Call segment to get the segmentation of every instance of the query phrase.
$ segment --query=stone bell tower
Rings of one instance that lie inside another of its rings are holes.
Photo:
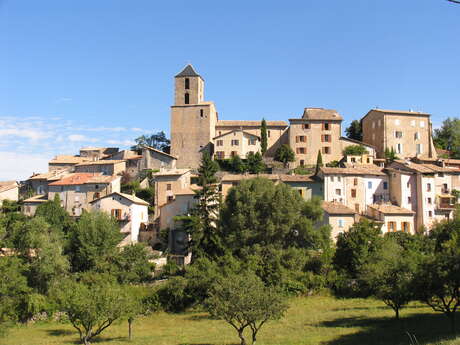
[[[171,108],[171,154],[177,158],[177,168],[196,168],[199,166],[201,157],[203,150],[212,150],[212,138],[215,137],[215,128],[217,121],[217,114],[213,102],[204,102],[204,80],[194,69],[192,65],[188,64],[180,73],[175,76],[175,89],[174,104]]]

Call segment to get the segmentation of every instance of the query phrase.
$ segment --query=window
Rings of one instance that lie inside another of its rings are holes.
[[[355,205],[355,211],[356,213],[360,213],[360,206],[357,202]]]
[[[344,227],[344,223],[343,219],[339,219],[338,222],[338,226],[339,228],[343,228]]]
[[[301,197],[302,195],[303,197],[303,190],[302,189],[298,189],[298,191]]]
[[[337,176],[337,181],[340,182],[341,182],[341,176]]]
[[[423,128],[425,127],[425,122],[424,121],[420,121],[420,127]]]
[[[93,198],[96,199],[100,198],[100,194],[101,193],[98,192],[94,193],[94,194]]]
[[[238,155],[238,152],[236,151],[231,151],[231,156],[234,157]]]
[[[403,132],[401,131],[396,131],[394,132],[395,138],[402,138],[403,134]]]
[[[427,192],[431,192],[431,183],[427,183]]]
[[[204,110],[202,109],[200,109],[200,117],[203,118],[204,116]]]
[[[414,126],[415,128],[416,122],[415,120],[411,120],[410,123],[410,124],[413,128]]]
[[[442,192],[445,193],[449,193],[448,185],[449,184],[445,183],[444,182]]]
[[[336,189],[336,195],[339,195],[340,197],[341,193],[341,189]]]
[[[358,185],[358,178],[354,178],[353,185],[356,186]]]
[[[184,102],[185,104],[189,104],[189,94],[187,93],[185,93],[184,98]]]
[[[248,142],[249,140],[249,145],[256,145],[257,139],[255,138],[249,138]]]
[[[75,202],[79,202],[79,196],[75,196],[75,200],[74,198]]]
[[[356,198],[356,189],[351,189],[351,196],[352,198]]]
[[[433,215],[432,211],[428,211],[428,217],[430,217],[430,219]]]
[[[326,134],[327,135],[322,135],[321,137],[321,141],[324,142],[331,142],[331,136]]]
[[[231,140],[231,145],[234,146],[238,146],[239,144],[239,140],[237,139],[233,139],[235,140]]]
[[[299,154],[305,154],[306,152],[306,148],[304,147],[300,147],[296,148],[296,153]]]
[[[330,130],[330,124],[328,123],[323,123],[323,130]]]
[[[269,129],[267,132],[267,137],[270,137],[271,133],[271,132]]]
[[[217,140],[216,145],[217,146],[223,146],[223,140]]]
[[[300,160],[300,165],[302,166],[306,165],[305,164],[304,160]]]
[[[381,125],[381,120],[379,118],[378,123],[378,127],[382,126]]]
[[[310,124],[303,124],[303,129],[310,129]]]
[[[80,192],[80,186],[76,186],[75,189],[76,192]]]
[[[376,125],[376,123],[374,122],[372,122],[372,129],[375,129]]]
[[[402,222],[401,224],[402,230],[403,232],[410,233],[410,223],[408,222]]]
[[[352,163],[356,163],[356,161],[355,157],[352,157],[351,160]]]
[[[430,204],[432,204],[432,198],[430,197],[427,198],[427,203]]]
[[[334,176],[330,176],[330,181],[333,182],[334,182]]]
[[[217,159],[224,159],[225,157],[225,152],[223,151],[216,151],[216,155]]]
[[[368,189],[372,189],[372,181],[368,181]]]
[[[415,132],[414,135],[414,140],[419,140],[420,139],[420,135],[419,132]]]
[[[167,197],[167,202],[171,202],[174,201],[174,196],[171,195]]]
[[[407,199],[407,200],[410,205],[411,201],[411,199],[410,195]]]
[[[95,189],[99,189],[99,185],[96,184],[95,187]]]
[[[121,220],[122,216],[122,214],[121,209],[112,209],[111,212],[112,217],[113,217],[118,220]]]
[[[330,154],[330,147],[323,147],[322,149],[322,153],[325,154]]]
[[[306,136],[296,136],[296,143],[301,142],[306,142]]]
[[[173,190],[172,189],[172,185],[171,184],[167,184],[166,186],[166,190],[169,191]]]
[[[391,221],[389,222],[388,223],[388,232],[395,232],[396,230],[396,222],[392,221]]]
[[[376,139],[375,134],[375,133],[372,133],[372,140],[375,141],[375,137]]]
[[[423,153],[423,145],[421,144],[416,144],[416,153],[419,154]]]
[[[185,78],[184,83],[185,81],[185,89],[189,89],[190,87],[190,82],[189,78]]]
[[[402,144],[398,143],[397,146],[397,153],[401,154],[402,152]]]
[[[388,189],[388,183],[384,181],[383,184],[383,189],[386,190]]]

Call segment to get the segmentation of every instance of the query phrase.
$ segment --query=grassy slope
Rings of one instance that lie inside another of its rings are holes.
[[[342,345],[410,345],[406,330],[416,335],[420,344],[460,345],[460,339],[448,341],[448,330],[449,324],[443,315],[434,313],[428,308],[419,304],[413,304],[402,312],[402,319],[400,323],[393,319],[393,312],[378,301],[360,299],[338,300],[331,297],[314,297],[293,299],[288,314],[282,320],[269,323],[261,330],[258,344],[312,345],[317,344]],[[137,320],[134,325],[134,339],[131,343],[126,339],[127,331],[127,322],[120,323],[106,330],[94,344],[105,345],[134,344],[139,345],[155,344],[160,345],[183,345],[188,344],[203,345],[238,344],[238,340],[233,329],[222,321],[210,320],[205,313],[191,312],[176,315],[161,313]],[[68,324],[45,323],[18,327],[10,331],[9,338],[0,340],[1,345],[31,345],[76,344],[78,333]]]

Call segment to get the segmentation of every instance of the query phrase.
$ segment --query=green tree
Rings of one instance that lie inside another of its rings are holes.
[[[57,284],[53,293],[54,298],[60,310],[66,313],[72,326],[78,331],[81,343],[89,345],[93,338],[99,335],[106,329],[112,325],[114,321],[126,316],[126,311],[130,311],[133,300],[124,288],[107,279],[106,275],[99,275],[92,272],[83,276],[78,280],[68,278],[63,280]]]
[[[247,170],[252,174],[257,174],[261,173],[266,170],[266,167],[263,161],[262,155],[258,152],[254,153],[251,152],[247,154]]]
[[[35,215],[37,217],[43,217],[46,222],[52,227],[59,231],[62,231],[65,235],[71,227],[73,222],[69,215],[61,205],[60,197],[58,193],[56,193],[53,200],[50,200],[44,203],[40,204],[37,208]]]
[[[361,122],[357,120],[353,120],[347,128],[345,129],[346,135],[348,138],[356,140],[361,141],[363,140],[363,136]]]
[[[211,289],[210,296],[206,301],[206,305],[208,310],[213,317],[224,320],[236,330],[240,339],[242,345],[247,345],[244,330],[249,327],[251,332],[252,344],[256,343],[258,333],[264,324],[271,320],[281,319],[288,307],[281,296],[272,289],[265,287],[261,280],[253,273],[247,273],[240,275],[233,275],[219,280]]]
[[[385,158],[390,162],[394,161],[399,159],[399,157],[397,157],[396,153],[393,147],[390,149],[387,147],[385,150]]]
[[[317,160],[316,165],[315,174],[319,174],[318,173],[320,169],[323,165],[323,161],[322,157],[321,150],[318,150]]]
[[[457,311],[460,306],[460,214],[457,213],[453,221],[445,221],[436,225],[431,231],[429,237],[433,242],[434,246],[431,255],[426,255],[421,265],[415,281],[417,282],[416,292],[419,299],[427,304],[435,311],[444,313],[449,319],[451,323],[451,330],[455,334],[455,318]]]
[[[232,157],[230,160],[230,164],[233,172],[238,173],[242,173],[246,171],[246,167],[240,156],[236,154],[237,155],[232,156]]]
[[[274,159],[276,160],[283,163],[285,168],[289,162],[294,162],[295,160],[295,155],[293,151],[289,145],[285,144],[282,144],[276,151]]]
[[[181,221],[184,229],[191,236],[190,247],[192,254],[192,261],[199,257],[208,257],[213,258],[222,254],[222,247],[217,227],[217,220],[220,204],[220,195],[218,189],[218,180],[216,174],[219,168],[217,163],[211,159],[209,153],[205,151],[202,157],[200,166],[198,170],[198,184],[201,188],[195,191],[195,199],[197,199],[197,205],[190,211],[190,215],[176,217],[176,220]]]
[[[360,271],[360,280],[366,282],[375,297],[381,300],[388,306],[394,310],[396,319],[399,319],[400,308],[402,308],[414,298],[413,288],[414,278],[417,268],[417,264],[416,255],[410,250],[406,250],[398,244],[394,238],[386,237],[383,244],[371,257],[369,261],[363,265]]]
[[[260,178],[255,178],[243,181],[237,186],[231,188],[224,202],[220,215],[220,226],[223,242],[231,252],[239,256],[243,250],[257,244],[261,246],[272,245],[278,248],[297,247],[317,249],[327,247],[329,243],[330,227],[316,227],[316,223],[322,212],[317,201],[305,202],[298,192],[285,184],[275,184],[268,179]]]
[[[460,118],[448,118],[443,121],[441,128],[434,130],[433,141],[436,147],[446,150],[451,151],[451,157],[460,159]]]
[[[140,150],[144,146],[149,146],[154,148],[158,150],[166,152],[168,149],[170,144],[170,140],[166,136],[165,131],[161,131],[148,135],[143,135],[135,139],[136,145],[132,146],[130,150]]]
[[[109,271],[115,268],[113,264],[120,253],[117,246],[123,238],[119,226],[116,220],[105,213],[101,212],[87,212],[82,214],[79,220],[75,225],[69,239],[69,246],[68,251],[71,258],[72,267],[73,271],[79,272],[88,270]]]
[[[268,137],[266,120],[263,117],[261,124],[261,150],[263,156],[266,152],[268,147]]]
[[[343,151],[343,154],[344,156],[349,155],[360,155],[367,154],[369,153],[365,147],[361,145],[349,145],[351,146],[347,146]]]
[[[139,243],[124,246],[116,259],[116,263],[119,271],[118,279],[120,283],[139,283],[147,281],[151,279],[154,267],[149,261],[152,256],[149,252],[145,244]]]

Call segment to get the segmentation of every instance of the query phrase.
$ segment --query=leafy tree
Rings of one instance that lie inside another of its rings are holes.
[[[230,160],[230,164],[232,168],[232,171],[238,173],[242,173],[246,171],[246,167],[239,155],[234,155]]]
[[[460,158],[460,118],[448,118],[443,121],[441,128],[434,130],[433,140],[436,147],[446,150],[451,151],[451,158]]]
[[[148,260],[152,257],[145,244],[139,243],[129,245],[124,246],[116,259],[116,263],[118,267],[119,274],[118,275],[118,279],[120,283],[139,283],[151,280],[154,267]]]
[[[254,153],[250,152],[247,156],[247,170],[252,174],[258,174],[266,170],[266,167],[263,161],[262,155],[258,152]]]
[[[126,315],[126,311],[129,310],[133,302],[131,297],[124,288],[107,279],[106,275],[99,275],[92,272],[83,276],[78,280],[68,278],[63,280],[56,285],[53,295],[60,310],[67,313],[69,320],[74,328],[78,331],[81,343],[89,345],[92,339],[100,334],[117,320]]]
[[[188,281],[183,277],[177,276],[170,279],[165,283],[161,285],[157,291],[160,302],[164,310],[170,312],[182,312],[193,304],[194,300],[188,293],[187,289]]]
[[[268,146],[267,123],[266,125],[266,119],[262,119],[261,126],[261,150],[263,156],[266,153]]]
[[[60,197],[58,193],[56,193],[53,200],[50,200],[44,203],[40,204],[37,208],[35,215],[37,217],[43,217],[44,219],[50,226],[55,228],[56,230],[64,232],[64,234],[68,233],[68,232],[71,227],[73,222],[69,215],[61,205]]]
[[[0,213],[4,213],[6,214],[11,213],[15,213],[20,211],[20,204],[16,201],[14,201],[6,199],[7,200],[3,200],[0,204]]]
[[[377,251],[362,268],[360,274],[360,279],[366,282],[375,297],[382,300],[388,306],[394,310],[396,319],[399,319],[399,312],[404,306],[414,298],[413,287],[413,282],[417,267],[416,255],[400,246],[395,239],[388,237]]]
[[[79,272],[88,270],[109,271],[114,269],[113,264],[119,254],[117,246],[123,238],[116,220],[105,213],[101,212],[88,212],[83,214],[75,225],[70,237],[68,251],[71,258],[72,266],[73,271]]]
[[[351,146],[347,146],[343,151],[343,154],[344,156],[349,155],[360,155],[367,154],[369,153],[365,147],[361,145],[349,145]]]
[[[329,161],[331,162],[325,164],[326,167],[338,167],[340,166],[340,162],[336,160],[332,161]]]
[[[396,154],[396,153],[393,147],[390,149],[387,147],[385,150],[385,158],[389,161],[391,162],[395,160],[398,160],[399,158]]]
[[[350,124],[350,126],[345,129],[346,135],[348,138],[360,141],[362,141],[363,137],[361,122],[357,120],[353,120]]]
[[[142,146],[146,145],[162,151],[166,152],[169,147],[170,143],[170,141],[166,136],[165,132],[163,131],[159,131],[161,132],[154,133],[150,135],[143,135],[135,139],[136,145],[132,146],[131,149],[133,150],[137,150],[141,149]]]
[[[220,226],[223,242],[230,251],[238,256],[244,248],[250,248],[254,245],[264,246],[270,244],[278,248],[297,247],[317,249],[327,247],[329,243],[330,230],[327,226],[317,228],[315,224],[322,212],[317,202],[305,202],[299,194],[285,183],[276,185],[268,179],[260,178],[255,178],[243,181],[237,186],[231,188],[224,202],[220,215]]]
[[[285,167],[286,167],[289,162],[294,162],[295,160],[295,155],[293,151],[288,144],[282,144],[277,150],[275,154],[275,160],[276,160],[283,163]]]
[[[322,157],[321,150],[318,150],[317,160],[316,165],[315,174],[319,174],[318,173],[320,169],[323,165],[323,161]]]
[[[437,224],[431,231],[429,238],[434,242],[433,252],[425,257],[422,263],[416,279],[417,285],[416,291],[419,299],[427,304],[435,311],[444,313],[449,319],[451,323],[451,330],[455,334],[455,315],[460,306],[460,215],[457,213],[453,221],[447,221]]]
[[[272,289],[265,287],[261,280],[253,273],[246,273],[246,274],[230,276],[219,280],[213,287],[209,297],[206,302],[207,308],[211,315],[219,319],[225,320],[229,324],[236,330],[241,341],[241,345],[247,344],[244,332],[248,326],[251,332],[252,344],[256,343],[257,335],[261,328],[267,321],[280,319],[284,314],[288,307],[281,296]]]
[[[191,237],[190,247],[192,252],[192,261],[199,257],[208,257],[213,258],[222,254],[222,247],[216,224],[217,220],[220,203],[220,197],[218,189],[218,181],[215,175],[218,170],[218,164],[212,160],[208,152],[204,151],[198,171],[198,184],[201,188],[196,191],[195,197],[198,201],[196,206],[191,210],[190,215],[176,217],[176,220],[181,221],[183,227]]]

